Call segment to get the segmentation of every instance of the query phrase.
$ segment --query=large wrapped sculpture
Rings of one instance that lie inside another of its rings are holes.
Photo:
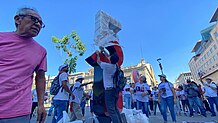
[[[96,16],[95,21],[96,19],[95,26],[95,36],[94,40],[96,45],[99,46],[107,47],[107,46],[111,45],[110,41],[119,41],[118,35],[117,34],[121,29],[121,24],[116,20],[101,10],[96,14]]]
[[[102,11],[99,11],[96,16],[96,20],[95,27],[96,25],[95,32],[95,36],[94,41],[96,46],[100,46],[104,47],[108,50],[109,54],[117,53],[117,54],[119,58],[118,64],[119,68],[122,64],[124,58],[122,49],[120,45],[119,46],[119,41],[117,33],[121,30],[121,24],[113,18]],[[94,76],[93,91],[94,111],[100,123],[104,122],[105,123],[111,123],[111,121],[109,117],[108,116],[105,105],[104,91],[103,80],[103,74],[102,70],[96,61],[97,61],[97,57],[96,53],[93,53],[92,55],[87,58],[86,57],[86,62],[91,65],[94,69]],[[121,113],[123,106],[123,104],[122,93],[120,92],[117,104],[117,106]],[[105,62],[109,62],[106,56],[100,53],[100,57],[101,61]]]

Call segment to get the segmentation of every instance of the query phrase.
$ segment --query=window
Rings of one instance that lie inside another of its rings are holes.
[[[204,55],[204,59],[206,59],[206,57],[208,56]]]
[[[212,59],[209,60],[210,64],[214,61]]]
[[[215,54],[213,57],[214,62],[215,60],[216,62],[217,57]]]
[[[210,56],[210,52],[207,52],[207,55]]]
[[[213,48],[211,48],[210,50],[211,54],[213,52]]]
[[[217,46],[215,44],[214,47],[215,51],[217,48]]]

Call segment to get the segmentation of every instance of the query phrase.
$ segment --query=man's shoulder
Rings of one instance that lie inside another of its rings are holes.
[[[42,46],[35,40],[33,39],[34,46],[36,46],[38,50],[42,51],[42,52],[46,53],[46,49]]]
[[[64,76],[64,78],[69,76],[68,75],[66,72],[64,72],[59,74],[59,78],[63,78]]]

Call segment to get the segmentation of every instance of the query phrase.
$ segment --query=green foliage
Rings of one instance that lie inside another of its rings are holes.
[[[55,46],[57,50],[62,50],[66,55],[65,64],[66,62],[69,66],[69,71],[70,73],[75,72],[76,72],[76,64],[77,66],[76,62],[78,59],[78,57],[83,55],[86,50],[86,46],[85,46],[76,32],[77,31],[74,31],[69,35],[62,36],[64,37],[60,39],[54,36],[52,36],[52,42],[56,44],[56,46]],[[69,40],[72,38],[74,40]]]

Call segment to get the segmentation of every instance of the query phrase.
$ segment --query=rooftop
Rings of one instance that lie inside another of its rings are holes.
[[[201,45],[201,42],[203,41],[199,40],[195,45],[193,49],[192,48],[192,53],[197,51]]]
[[[210,23],[214,22],[218,20],[218,6],[210,21]]]

